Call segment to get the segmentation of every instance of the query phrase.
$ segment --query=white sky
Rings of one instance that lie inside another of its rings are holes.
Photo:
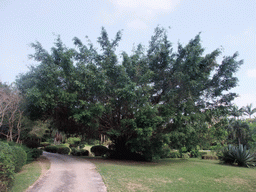
[[[0,0],[0,81],[9,83],[13,82],[18,74],[28,71],[27,66],[34,62],[29,60],[27,55],[35,52],[28,46],[31,42],[39,41],[48,52],[53,45],[56,35],[60,35],[64,43],[69,47],[73,47],[72,39],[76,36],[86,43],[85,36],[88,36],[94,45],[97,46],[96,41],[100,34],[101,26],[105,27],[110,37],[113,38],[117,31],[123,29],[123,37],[119,45],[118,51],[122,51],[130,52],[134,44],[142,43],[143,45],[147,46],[155,27],[159,25],[166,28],[171,27],[168,31],[169,40],[176,46],[178,41],[185,44],[196,35],[201,32],[202,43],[208,53],[222,46],[224,50],[223,56],[229,56],[238,51],[239,53],[239,60],[243,58],[244,62],[236,76],[239,78],[239,86],[232,90],[241,96],[234,101],[240,107],[253,103],[253,107],[256,107],[256,0],[216,0],[212,1],[208,0],[110,0],[40,0],[41,1],[29,0],[24,1],[18,0]]]

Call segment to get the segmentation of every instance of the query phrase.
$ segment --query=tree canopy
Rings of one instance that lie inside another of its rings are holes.
[[[126,52],[122,52],[120,61],[115,51],[122,36],[121,30],[117,33],[114,39],[110,40],[106,31],[103,27],[98,42],[101,48],[100,52],[90,43],[85,46],[79,38],[73,38],[75,48],[67,48],[58,36],[50,53],[45,50],[38,41],[30,45],[35,48],[35,53],[29,56],[40,64],[31,68],[28,73],[20,75],[16,81],[20,90],[27,99],[27,107],[25,112],[32,120],[52,118],[59,130],[68,133],[82,134],[92,138],[102,134],[106,135],[115,143],[115,150],[120,157],[133,153],[142,155],[147,159],[158,158],[164,145],[168,144],[172,147],[179,148],[185,146],[193,149],[201,140],[220,139],[226,134],[222,128],[226,121],[227,111],[236,94],[229,91],[237,85],[238,80],[234,75],[244,61],[237,61],[238,53],[224,57],[221,63],[217,63],[217,57],[221,55],[221,51],[217,49],[208,54],[204,53],[205,49],[201,46],[200,34],[191,39],[187,45],[178,44],[177,52],[173,51],[172,43],[168,40],[167,31],[161,27],[157,27],[149,43],[147,50],[139,44],[129,56]]]

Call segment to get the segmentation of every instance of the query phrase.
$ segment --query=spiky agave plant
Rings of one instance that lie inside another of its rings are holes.
[[[237,146],[228,145],[227,147],[223,148],[222,153],[219,157],[220,160],[225,163],[232,164],[237,163],[239,167],[240,166],[245,166],[249,167],[251,166],[255,166],[256,160],[254,157],[253,153],[250,152],[246,147],[241,144],[237,147]]]
[[[235,160],[233,153],[235,146],[229,145],[225,147],[221,150],[221,152],[218,156],[218,157],[220,160],[221,161],[226,164],[232,164],[236,161]]]
[[[255,159],[253,153],[249,152],[251,151],[247,149],[245,145],[244,147],[241,143],[238,147],[235,147],[235,151],[234,149],[233,154],[235,159],[235,163],[237,163],[239,167],[240,166],[245,166],[249,167],[251,166],[255,166]]]

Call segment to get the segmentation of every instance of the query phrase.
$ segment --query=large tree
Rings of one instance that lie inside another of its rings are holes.
[[[54,119],[55,125],[59,130],[69,133],[83,134],[89,137],[94,137],[98,134],[108,135],[114,143],[116,152],[120,158],[129,154],[139,154],[148,159],[160,156],[162,147],[166,142],[173,147],[189,146],[191,148],[198,144],[201,138],[212,129],[217,138],[221,138],[222,126],[226,117],[227,108],[237,94],[228,92],[237,85],[237,78],[233,76],[243,61],[237,61],[237,53],[229,57],[225,57],[219,65],[216,60],[221,53],[218,49],[206,55],[200,41],[200,33],[185,46],[179,44],[177,52],[173,52],[172,45],[168,39],[166,30],[157,26],[146,51],[142,45],[138,45],[130,55],[123,51],[121,62],[115,52],[121,37],[121,31],[117,33],[114,40],[110,41],[106,30],[102,27],[101,36],[97,39],[102,51],[97,51],[91,43],[87,47],[77,38],[73,39],[76,47],[72,49],[66,47],[58,37],[50,53],[43,49],[39,42],[31,45],[35,48],[35,54],[30,56],[40,64],[35,67],[31,67],[29,72],[20,76],[17,80],[18,86],[27,99],[27,108],[26,112],[32,119],[46,119],[50,117]]]

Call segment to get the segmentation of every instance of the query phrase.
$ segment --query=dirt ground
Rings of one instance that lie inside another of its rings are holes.
[[[44,152],[43,156],[50,160],[51,166],[49,170],[47,170],[47,163],[43,163],[47,161],[43,157],[44,161],[40,162],[42,166],[42,176],[25,192],[86,192],[106,192],[107,190],[105,185],[100,174],[96,170],[96,168],[94,164],[86,160],[81,159],[74,157],[66,155],[62,155],[53,153]]]

